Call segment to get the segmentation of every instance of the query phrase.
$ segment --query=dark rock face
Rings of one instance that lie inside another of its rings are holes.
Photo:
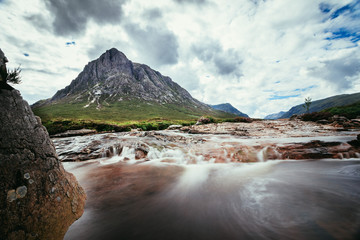
[[[46,130],[42,125],[39,118],[34,116],[28,104],[21,97],[19,92],[15,90],[10,91],[2,89],[0,93],[0,120],[1,124],[0,129],[0,239],[62,239],[70,225],[82,215],[86,196],[82,188],[78,183],[73,175],[65,171],[57,156],[53,145]]]
[[[145,65],[131,62],[123,53],[114,48],[108,50],[97,59],[87,64],[82,72],[72,81],[70,85],[59,91],[50,99],[36,103],[32,107],[36,107],[53,102],[62,101],[67,102],[71,101],[80,102],[86,102],[83,107],[95,104],[100,109],[103,105],[107,105],[124,100],[138,99],[156,102],[162,104],[169,103],[186,104],[190,104],[199,108],[209,110],[211,108],[195,99],[184,89],[167,77]]]

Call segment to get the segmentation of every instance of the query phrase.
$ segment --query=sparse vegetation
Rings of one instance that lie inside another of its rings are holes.
[[[334,115],[339,115],[347,117],[349,119],[353,119],[358,117],[359,115],[360,117],[360,101],[353,104],[345,106],[339,107],[334,107],[323,110],[322,112],[326,112],[331,114]]]
[[[304,105],[302,105],[303,107],[306,111],[306,113],[309,113],[309,109],[312,102],[312,99],[309,97],[305,98],[305,100]]]
[[[21,71],[20,67],[16,68],[12,70],[6,70],[6,68],[4,67],[0,67],[0,73],[1,81],[5,83],[8,83],[17,84],[21,83],[21,77],[20,75]]]
[[[328,120],[334,115],[328,112],[314,112],[312,113],[306,113],[301,116],[301,120],[306,121],[311,121],[315,122],[319,120]]]
[[[68,130],[74,130],[83,129],[83,128],[96,130],[98,132],[127,132],[132,130],[130,129],[140,129],[144,131],[157,130],[163,130],[174,124],[186,126],[195,124],[197,122],[193,120],[180,120],[174,121],[163,119],[153,119],[146,121],[140,121],[118,122],[107,122],[84,120],[62,119],[55,120],[49,120],[42,123],[47,129],[50,135],[64,132]]]

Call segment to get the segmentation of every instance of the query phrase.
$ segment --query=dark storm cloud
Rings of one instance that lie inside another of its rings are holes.
[[[236,51],[232,49],[224,50],[221,45],[217,42],[213,41],[209,41],[207,42],[202,42],[201,44],[193,45],[192,48],[194,54],[201,60],[208,63],[214,64],[217,72],[222,75],[228,75],[233,74],[241,76],[241,67],[242,61],[239,55]]]
[[[45,0],[45,5],[54,17],[54,20],[52,24],[52,28],[55,33],[63,36],[80,33],[84,31],[89,20],[93,20],[98,23],[102,24],[107,23],[119,23],[123,15],[122,5],[127,1],[125,0],[105,0],[101,1],[95,0]],[[40,28],[46,26],[39,15],[38,15],[28,17],[34,24]]]
[[[126,24],[125,27],[126,31],[133,41],[139,53],[145,55],[145,58],[149,59],[149,62],[153,62],[159,66],[163,65],[174,64],[178,63],[178,56],[179,58],[178,49],[179,45],[176,36],[172,32],[165,28],[160,28],[149,26],[145,28],[142,28],[135,24]]]
[[[173,0],[176,2],[180,4],[195,4],[200,5],[208,3],[208,0]]]
[[[156,8],[148,10],[143,13],[144,18],[151,21],[152,20],[154,20],[162,18],[162,13],[159,8]]]
[[[344,90],[349,89],[353,86],[353,81],[359,81],[359,79],[352,79],[350,78],[360,74],[360,60],[354,57],[345,57],[339,59],[327,61],[323,62],[324,66],[320,68],[314,69],[310,69],[312,75],[323,79],[331,83],[339,88],[339,90]]]
[[[25,16],[25,18],[26,20],[31,22],[38,28],[42,30],[49,30],[51,27],[51,25],[47,19],[42,15],[38,14],[33,14],[35,15],[31,15]]]

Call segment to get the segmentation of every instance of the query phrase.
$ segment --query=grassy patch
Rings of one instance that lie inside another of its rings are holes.
[[[64,132],[68,130],[74,130],[83,129],[83,128],[96,130],[98,132],[124,132],[129,131],[132,129],[140,129],[145,131],[154,130],[161,130],[165,129],[174,124],[186,126],[195,124],[197,120],[175,120],[157,119],[153,119],[146,121],[139,121],[117,122],[107,121],[103,122],[99,121],[79,120],[69,119],[56,119],[52,120],[44,121],[43,124],[47,129],[50,135]]]
[[[101,109],[96,109],[96,104],[91,104],[89,107],[85,108],[86,102],[58,103],[35,108],[33,109],[34,113],[40,117],[44,121],[55,119],[78,119],[96,121],[112,121],[116,122],[135,121],[145,121],[149,119],[162,118],[173,120],[190,120],[197,119],[204,115],[210,115],[219,118],[226,118],[233,117],[234,115],[219,111],[209,111],[188,105],[172,104],[162,104],[137,100],[133,100],[129,101],[125,101],[115,102],[109,105],[103,105]]]
[[[331,114],[334,115],[339,115],[347,117],[349,119],[353,119],[360,115],[360,101],[353,104],[345,106],[339,107],[333,107],[322,111],[322,112],[326,112]]]

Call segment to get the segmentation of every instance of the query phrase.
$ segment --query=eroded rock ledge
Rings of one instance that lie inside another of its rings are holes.
[[[62,239],[70,225],[82,215],[86,196],[82,188],[73,175],[65,171],[57,156],[53,145],[46,130],[42,125],[40,119],[34,116],[28,104],[23,100],[18,91],[0,89],[0,121],[1,125],[0,130],[0,239]]]

